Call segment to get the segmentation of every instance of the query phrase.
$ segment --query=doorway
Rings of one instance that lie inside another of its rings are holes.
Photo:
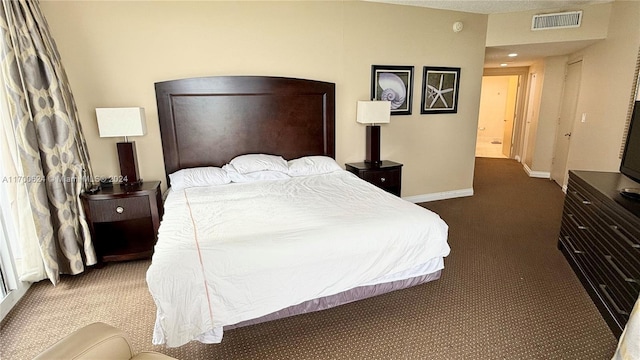
[[[513,141],[514,127],[516,120],[519,78],[519,75],[498,75],[488,76],[484,75],[482,81],[476,147],[476,157],[505,158],[513,158]]]
[[[554,154],[551,169],[551,178],[566,191],[568,173],[567,164],[571,137],[576,117],[576,111],[581,79],[582,65],[582,61],[580,60],[568,64],[566,73],[564,89],[557,129]]]

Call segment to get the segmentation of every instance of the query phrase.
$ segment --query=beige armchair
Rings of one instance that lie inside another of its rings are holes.
[[[119,329],[103,323],[98,322],[86,326],[70,334],[53,345],[35,358],[38,360],[67,359],[80,360],[87,359],[96,360],[100,359],[119,360],[127,360],[131,359],[140,360],[163,360],[176,359],[156,352],[141,352],[134,356],[134,352],[125,333]]]

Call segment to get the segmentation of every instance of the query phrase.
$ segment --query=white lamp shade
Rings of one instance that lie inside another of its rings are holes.
[[[391,101],[357,101],[357,123],[372,124],[390,123],[390,114],[391,106],[390,108]]]
[[[142,136],[146,134],[146,124],[144,108],[138,107],[129,107],[125,108],[96,108],[96,113],[100,137],[117,137]]]

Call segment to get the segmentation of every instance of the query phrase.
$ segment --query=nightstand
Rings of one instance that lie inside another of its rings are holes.
[[[362,162],[358,163],[346,163],[346,170],[351,172],[364,180],[373,184],[385,190],[398,196],[401,196],[401,177],[403,164],[385,160],[379,165],[373,165],[369,163]]]
[[[104,187],[96,193],[92,194],[84,193],[80,195],[86,215],[99,264],[111,261],[122,261],[151,257],[157,238],[157,234],[163,211],[162,200],[159,181],[149,181],[138,185],[126,186],[115,184],[111,187]]]

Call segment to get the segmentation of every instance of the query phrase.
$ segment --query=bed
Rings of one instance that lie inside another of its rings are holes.
[[[153,342],[171,347],[180,346],[189,342],[217,343],[222,340],[224,330],[324,309],[438,279],[450,250],[447,241],[447,226],[437,214],[388,193],[358,178],[335,163],[335,84],[321,81],[274,77],[227,76],[175,80],[156,83],[156,93],[165,167],[169,189],[152,263],[147,273],[147,282],[157,308]]]

